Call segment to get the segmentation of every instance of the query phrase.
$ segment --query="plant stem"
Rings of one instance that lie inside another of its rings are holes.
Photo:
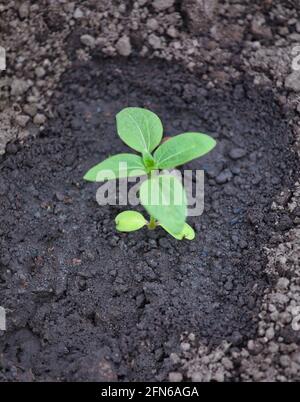
[[[153,216],[150,216],[150,220],[148,225],[148,229],[150,230],[154,230],[155,229],[157,225],[156,220]],[[151,180],[152,174],[153,176],[153,171],[150,171],[147,175],[149,180],[150,178]]]
[[[155,218],[152,216],[150,216],[150,221],[148,225],[148,229],[153,230],[155,229],[157,225],[156,222]]]

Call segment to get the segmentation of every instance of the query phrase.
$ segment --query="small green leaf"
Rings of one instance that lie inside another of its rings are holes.
[[[118,178],[141,176],[147,174],[144,166],[142,158],[137,155],[131,154],[118,154],[109,158],[98,164],[92,168],[85,174],[84,179],[90,181],[97,181],[112,180]]]
[[[183,133],[172,138],[160,145],[154,154],[154,158],[159,169],[169,169],[181,165],[206,154],[214,148],[217,142],[211,137],[205,134],[199,133]]]
[[[189,225],[186,222],[181,232],[178,234],[174,233],[171,231],[166,227],[162,225],[161,226],[171,235],[175,238],[179,240],[187,239],[188,240],[193,240],[195,237],[195,232],[193,228]]]
[[[146,151],[144,152],[143,153],[143,157],[142,155],[144,165],[147,171],[148,172],[149,172],[154,169],[155,169],[155,161],[152,155],[147,151]]]
[[[142,204],[150,215],[152,216],[172,232],[178,234],[182,231],[187,213],[187,204],[186,195],[181,183],[177,178],[171,175],[160,175],[151,178],[143,182],[140,188],[140,199]]]
[[[130,147],[139,152],[142,152],[146,150],[150,152],[154,150],[158,146],[162,139],[163,127],[159,117],[154,113],[146,109],[134,107],[128,107],[119,112],[116,117],[118,134],[123,141]]]
[[[117,230],[123,232],[129,232],[138,230],[147,224],[147,222],[145,218],[144,218],[142,214],[135,211],[124,211],[117,215],[115,219],[116,227]]]

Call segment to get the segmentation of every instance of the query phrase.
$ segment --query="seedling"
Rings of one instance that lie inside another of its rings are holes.
[[[187,211],[187,203],[186,194],[180,180],[173,175],[160,173],[162,169],[172,169],[204,155],[213,149],[216,144],[215,140],[206,134],[191,132],[180,134],[162,143],[163,127],[159,117],[154,113],[146,109],[133,107],[128,107],[119,112],[116,117],[118,136],[129,146],[142,155],[124,153],[115,155],[96,165],[85,174],[84,179],[90,181],[102,181],[106,179],[110,180],[118,178],[130,177],[147,175],[149,177],[140,185],[139,194],[141,203],[149,214],[149,221],[141,213],[134,211],[124,211],[116,216],[115,221],[117,230],[123,232],[130,232],[140,229],[145,226],[152,230],[160,226],[176,239],[185,239],[193,240],[195,236],[194,230],[186,223]]]

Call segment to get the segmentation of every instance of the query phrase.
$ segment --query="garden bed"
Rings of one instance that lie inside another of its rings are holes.
[[[180,349],[183,333],[193,333],[204,345],[215,346],[225,339],[237,348],[246,345],[248,340],[255,336],[263,291],[270,284],[263,268],[266,262],[264,250],[274,241],[273,228],[282,232],[294,226],[287,215],[272,210],[272,201],[294,182],[296,158],[290,148],[293,140],[289,127],[269,90],[255,88],[246,75],[226,86],[208,89],[198,78],[179,67],[158,60],[136,59],[131,61],[97,57],[86,63],[76,63],[64,75],[52,99],[53,115],[43,132],[35,139],[31,138],[23,144],[11,143],[0,162],[0,213],[2,218],[0,248],[0,304],[6,307],[10,324],[7,332],[0,337],[0,351],[3,355],[1,380],[165,380],[176,365],[169,355]],[[166,136],[188,131],[201,131],[212,135],[218,141],[217,148],[207,156],[191,163],[186,167],[205,170],[205,208],[202,216],[188,219],[198,234],[194,242],[176,241],[162,231],[121,234],[114,230],[114,217],[123,208],[116,206],[99,207],[95,199],[97,185],[84,182],[82,178],[87,169],[107,156],[127,150],[116,135],[115,114],[125,106],[144,106],[156,112],[163,120]]]

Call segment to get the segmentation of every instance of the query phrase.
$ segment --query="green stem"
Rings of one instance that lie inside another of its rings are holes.
[[[154,230],[156,228],[157,224],[155,218],[152,216],[150,216],[150,221],[148,225],[148,227],[150,230]]]
[[[148,225],[148,229],[150,230],[154,230],[156,228],[157,224],[156,219],[152,216],[150,216],[150,220]],[[151,170],[148,174],[148,175],[149,180],[152,176],[152,172]]]

